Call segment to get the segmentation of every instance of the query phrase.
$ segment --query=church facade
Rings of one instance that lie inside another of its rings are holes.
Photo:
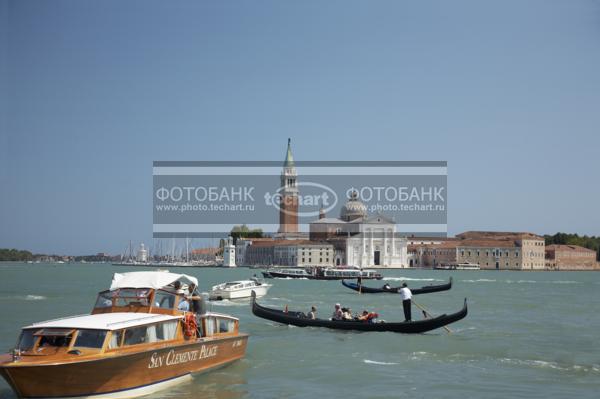
[[[408,268],[407,239],[396,231],[396,222],[380,214],[369,216],[366,207],[359,199],[357,193],[353,192],[351,197],[341,209],[340,218],[327,218],[325,214],[321,212],[319,219],[310,224],[310,232],[309,236],[311,240],[323,240],[333,243],[336,250],[334,260],[335,266],[346,265],[364,268],[370,267],[381,268]]]

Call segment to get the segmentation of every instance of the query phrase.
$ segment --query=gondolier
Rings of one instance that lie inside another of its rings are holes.
[[[408,288],[406,283],[402,283],[402,287],[399,291],[400,296],[401,295],[404,313],[405,318],[405,322],[408,321],[412,321],[411,314],[411,305],[412,293],[410,289]]]

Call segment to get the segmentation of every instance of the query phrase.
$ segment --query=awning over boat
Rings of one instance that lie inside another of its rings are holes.
[[[110,291],[122,288],[149,288],[158,289],[178,281],[185,283],[192,283],[197,286],[198,285],[198,281],[195,277],[183,274],[178,274],[166,272],[152,271],[145,271],[141,272],[115,273],[110,287]]]
[[[139,313],[117,312],[119,313],[107,313],[75,316],[40,322],[24,327],[24,329],[45,328],[76,329],[87,329],[114,330],[136,326],[155,323],[172,320],[180,319],[181,316],[155,314]]]

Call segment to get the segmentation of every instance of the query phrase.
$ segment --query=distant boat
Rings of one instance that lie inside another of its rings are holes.
[[[251,297],[251,293],[254,291],[258,297],[264,296],[272,286],[271,284],[267,284],[257,279],[253,279],[251,280],[244,280],[228,282],[213,286],[211,291],[209,294],[209,299],[213,300],[234,299],[247,298]]]
[[[351,282],[348,282],[342,279],[342,284],[346,287],[362,293],[389,293],[398,294],[400,287],[385,287],[378,288],[370,287]],[[452,285],[452,277],[450,277],[449,282],[444,284],[438,285],[434,285],[424,286],[420,288],[410,288],[413,295],[415,295],[445,291],[451,289]]]
[[[445,264],[439,265],[434,267],[434,269],[439,270],[480,270],[480,266],[481,265],[472,263],[466,262],[462,262],[464,263],[455,263]]]
[[[263,276],[267,278],[302,278],[314,280],[328,280],[359,279],[382,279],[383,277],[381,273],[373,270],[362,270],[354,268],[273,268],[262,272]]]

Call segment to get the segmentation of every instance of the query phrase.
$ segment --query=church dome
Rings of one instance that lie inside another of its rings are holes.
[[[352,191],[350,198],[344,205],[341,209],[340,218],[345,221],[350,221],[367,216],[367,207],[359,200],[357,191]]]

